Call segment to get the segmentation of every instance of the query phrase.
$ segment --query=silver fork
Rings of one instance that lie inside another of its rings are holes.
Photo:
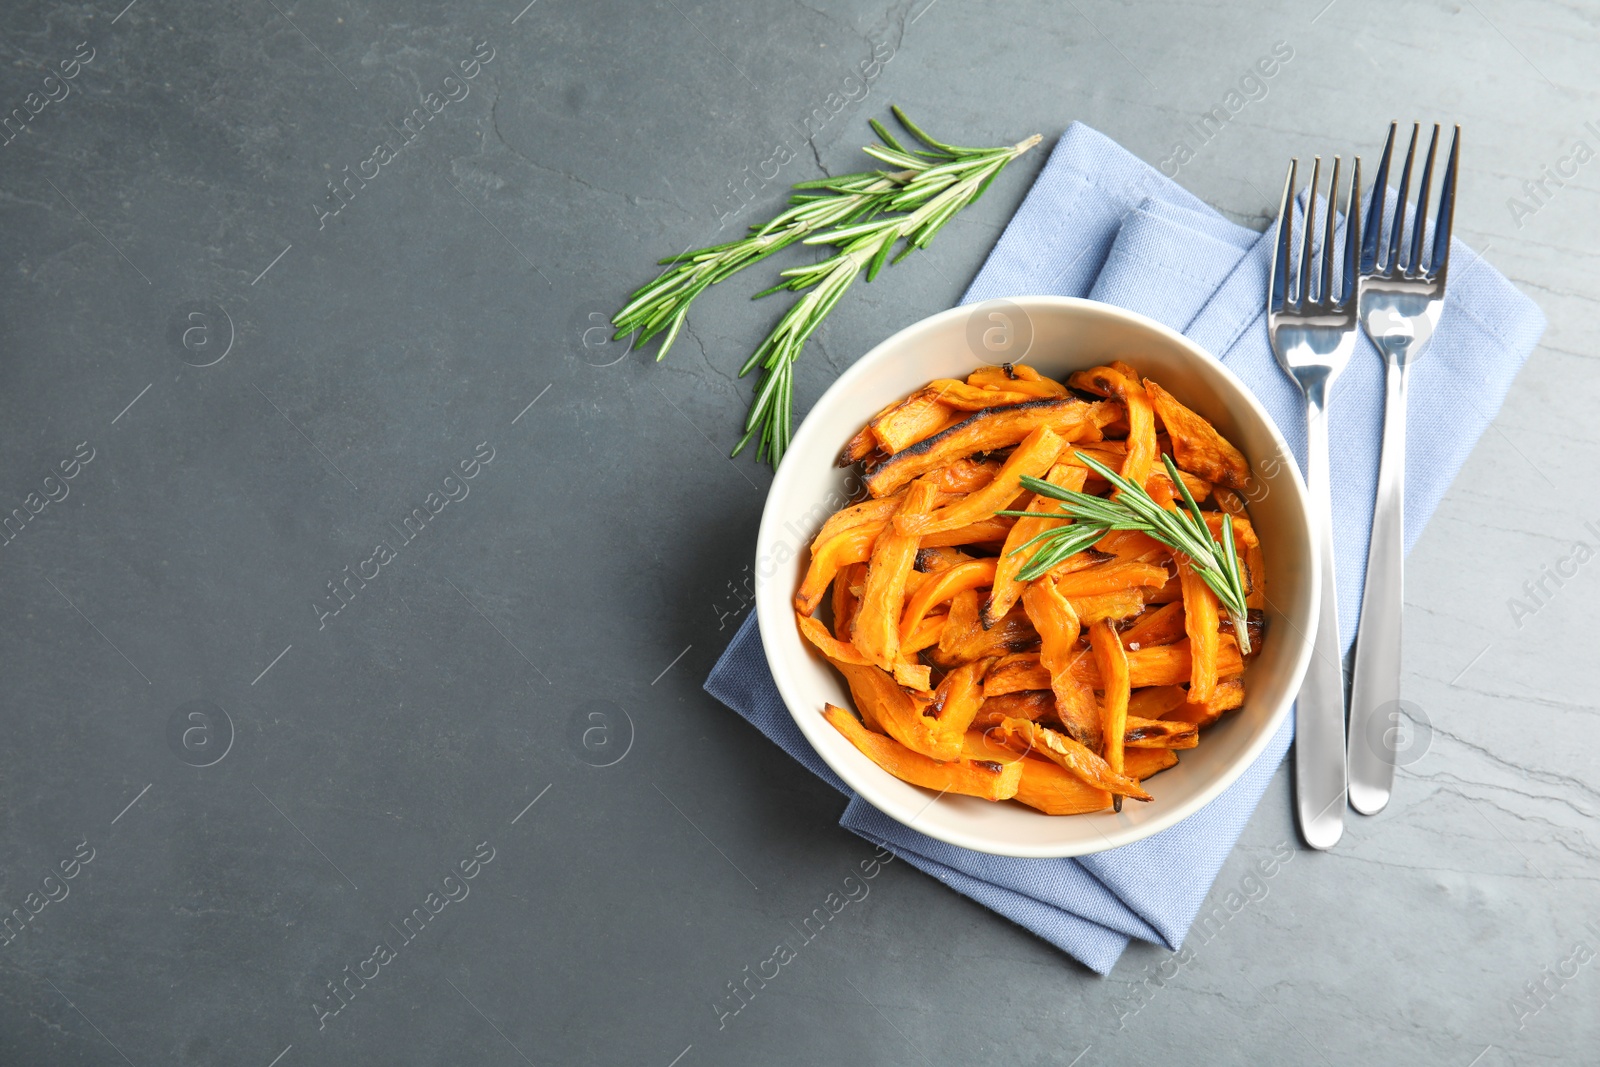
[[[1410,180],[1421,127],[1414,125],[1401,177],[1395,211],[1387,219],[1387,249],[1381,260],[1388,172],[1398,124],[1392,123],[1372,194],[1361,256],[1358,305],[1361,322],[1386,363],[1385,412],[1382,449],[1352,682],[1348,761],[1350,803],[1357,811],[1371,815],[1383,809],[1391,794],[1395,769],[1395,732],[1399,726],[1399,689],[1403,587],[1406,380],[1408,367],[1429,343],[1443,308],[1459,153],[1459,125],[1456,129],[1441,187],[1429,262],[1423,263],[1429,191],[1441,127],[1435,124],[1420,180],[1406,257],[1400,256]]]
[[[1291,288],[1290,247],[1297,161],[1291,161],[1280,207],[1268,299],[1268,333],[1279,364],[1301,389],[1307,401],[1307,480],[1320,565],[1320,611],[1311,660],[1297,700],[1295,754],[1297,816],[1303,837],[1312,848],[1329,849],[1342,836],[1345,801],[1345,708],[1332,535],[1327,416],[1329,390],[1353,352],[1357,338],[1356,269],[1360,235],[1360,159],[1355,159],[1347,206],[1343,270],[1335,277],[1334,251],[1340,162],[1335,156],[1325,211],[1326,218],[1316,290],[1312,286],[1313,240],[1321,160],[1316,158],[1307,202],[1297,285]]]

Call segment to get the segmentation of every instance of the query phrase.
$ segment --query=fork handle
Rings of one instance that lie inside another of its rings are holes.
[[[1324,381],[1307,389],[1307,481],[1313,508],[1321,572],[1319,620],[1311,658],[1296,704],[1295,766],[1297,814],[1302,836],[1315,849],[1330,849],[1342,836],[1346,789],[1344,687],[1332,534],[1329,451],[1327,423],[1327,386]]]
[[[1348,753],[1350,805],[1368,816],[1382,810],[1390,798],[1395,772],[1394,730],[1398,725],[1402,637],[1406,407],[1406,367],[1403,359],[1387,359],[1385,411],[1381,457],[1354,664]]]

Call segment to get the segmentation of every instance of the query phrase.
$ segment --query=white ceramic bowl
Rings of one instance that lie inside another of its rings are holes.
[[[1287,716],[1309,660],[1318,607],[1319,585],[1306,490],[1285,440],[1257,400],[1221,362],[1179,334],[1141,315],[1094,301],[1057,297],[1021,297],[938,313],[899,332],[861,358],[824,394],[801,425],[772,483],[758,536],[756,602],[763,645],[778,689],[804,736],[837,774],[879,811],[934,838],[982,852],[1023,857],[1078,856],[1138,841],[1191,815],[1227,788],[1262,751]],[[904,783],[875,765],[821,717],[825,701],[853,708],[845,682],[798,633],[791,601],[808,561],[808,545],[821,523],[860,484],[833,464],[844,443],[881,408],[938,377],[963,378],[980,365],[999,362],[989,350],[994,342],[1028,345],[1022,361],[1052,378],[1121,358],[1212,422],[1251,462],[1256,481],[1249,510],[1266,556],[1269,603],[1264,649],[1247,670],[1245,705],[1205,731],[1198,748],[1181,753],[1179,764],[1147,781],[1154,801],[1124,803],[1122,812],[1051,817],[1015,803],[945,795]]]

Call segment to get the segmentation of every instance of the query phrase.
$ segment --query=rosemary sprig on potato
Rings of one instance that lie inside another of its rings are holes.
[[[1170,479],[1180,490],[1187,509],[1165,509],[1144,490],[1090,456],[1078,451],[1077,458],[1117,489],[1117,497],[1105,498],[1057,486],[1034,477],[1022,476],[1019,484],[1041,496],[1064,502],[1058,513],[1076,521],[1042,532],[1012,551],[1020,553],[1038,543],[1039,547],[1019,573],[1017,579],[1031,582],[1073,555],[1093,545],[1111,530],[1139,531],[1182,554],[1218,599],[1233,620],[1242,656],[1251,654],[1247,624],[1246,585],[1238,563],[1231,516],[1223,512],[1220,542],[1212,536],[1199,508],[1169,455],[1161,455]],[[1004,510],[995,514],[1038,518],[1038,512]]]

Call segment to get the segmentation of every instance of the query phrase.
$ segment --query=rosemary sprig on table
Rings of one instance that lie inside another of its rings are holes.
[[[883,210],[894,214],[862,220],[803,238],[805,245],[832,245],[839,250],[822,261],[780,272],[786,280],[756,295],[760,297],[783,290],[809,291],[789,309],[739,372],[741,377],[759,366],[765,371],[745,423],[745,433],[731,453],[736,456],[753,439],[759,439],[758,456],[779,463],[791,437],[793,366],[805,344],[863,269],[870,283],[887,262],[897,262],[929,244],[938,231],[962,209],[976,201],[1010,162],[1040,142],[1038,134],[1010,147],[974,149],[948,145],[930,138],[896,108],[896,118],[931,151],[909,152],[878,124],[873,126],[889,147],[871,145],[865,151],[886,163],[910,170],[914,176],[888,198]],[[891,261],[889,257],[902,238],[906,244]],[[928,158],[944,161],[927,167]]]
[[[761,366],[765,372],[733,456],[758,439],[758,456],[777,465],[792,436],[792,366],[806,342],[864,268],[869,282],[875,278],[902,237],[907,242],[892,263],[927,245],[942,226],[963,208],[977,200],[1007,164],[1040,142],[1038,135],[1010,147],[973,148],[951,145],[930,137],[895,106],[893,115],[922,147],[907,149],[875,119],[870,124],[883,143],[864,150],[894,170],[874,170],[796,184],[788,209],[740,240],[687,252],[659,261],[669,269],[634,293],[612,320],[618,340],[637,330],[639,344],[664,333],[657,359],[664,357],[682,328],[692,303],[705,289],[799,241],[839,248],[833,255],[817,263],[781,272],[782,282],[758,294],[810,290],[788,310],[740,372],[742,376]]]
[[[1145,490],[1080,451],[1076,456],[1098,475],[1107,479],[1118,493],[1114,499],[1069,490],[1040,479],[1024,476],[1021,485],[1039,495],[1065,503],[1058,513],[1072,522],[1044,531],[1012,551],[1019,552],[1040,545],[1017,576],[1024,581],[1036,579],[1072,555],[1093,545],[1110,530],[1135,530],[1148,535],[1187,558],[1188,563],[1211,590],[1232,619],[1234,632],[1242,654],[1250,654],[1245,585],[1237,557],[1231,516],[1223,512],[1221,543],[1212,535],[1194,499],[1169,455],[1161,455],[1170,479],[1178,487],[1187,508],[1167,509],[1155,501]],[[1053,517],[1047,512],[1005,510],[995,514],[1030,517]]]
[[[685,321],[691,304],[704,290],[743,269],[753,265],[813,232],[837,224],[846,224],[878,213],[911,173],[889,174],[872,171],[798,184],[789,209],[740,240],[687,252],[658,261],[670,268],[631,296],[629,303],[612,318],[617,341],[638,330],[640,345],[666,330],[666,336],[656,354],[658,362],[668,353]]]

